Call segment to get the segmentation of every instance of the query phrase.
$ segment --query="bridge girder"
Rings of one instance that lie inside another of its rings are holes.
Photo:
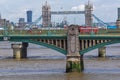
[[[19,42],[26,42],[35,44],[44,46],[52,49],[62,53],[65,55],[67,54],[67,36],[8,36],[8,41]],[[79,36],[80,49],[79,53],[80,51],[80,55],[84,55],[85,53],[94,49],[102,47],[106,45],[117,43],[120,43],[120,37],[118,36]],[[4,41],[4,36],[0,36],[0,41]]]
[[[57,15],[70,14],[85,14],[85,11],[51,11],[51,14],[53,15]]]

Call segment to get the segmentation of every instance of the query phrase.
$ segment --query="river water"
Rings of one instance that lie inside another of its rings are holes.
[[[60,53],[55,51],[38,45],[30,44],[28,48],[28,58],[26,59],[18,60],[12,59],[13,54],[13,50],[11,48],[11,43],[9,42],[0,42],[0,80],[119,80],[120,78],[120,44],[116,44],[108,46],[107,45],[106,52],[107,57],[105,58],[99,58],[97,57],[98,53],[98,51],[97,49],[89,52],[84,55],[84,66],[85,70],[81,73],[65,73],[66,63],[66,61],[65,56]]]

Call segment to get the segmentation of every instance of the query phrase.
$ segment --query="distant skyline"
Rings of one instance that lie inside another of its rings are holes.
[[[0,11],[2,18],[4,18],[11,21],[16,22],[18,22],[19,18],[25,18],[26,21],[26,11],[28,10],[32,10],[33,12],[33,21],[40,16],[42,12],[41,8],[43,4],[44,4],[46,0],[1,0],[0,3]],[[93,14],[94,14],[105,22],[115,22],[117,18],[117,8],[120,7],[120,0],[90,0],[94,6],[94,9]],[[89,1],[87,0],[47,0],[51,7],[51,10],[57,11],[62,10],[84,10],[83,7],[84,9],[84,4],[85,4]],[[63,18],[66,18],[70,23],[83,24],[84,22],[84,15],[64,15],[60,16],[52,16],[52,21],[56,21],[58,22],[63,20]]]

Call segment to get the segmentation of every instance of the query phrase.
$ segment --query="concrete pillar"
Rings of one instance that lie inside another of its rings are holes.
[[[60,40],[59,44],[61,49],[62,47],[62,40],[60,38],[59,42]]]
[[[106,47],[102,47],[98,49],[98,57],[105,57],[106,55]]]
[[[51,41],[52,44],[55,44],[53,42],[53,38]]]
[[[83,58],[79,53],[80,50],[79,45],[79,38],[78,34],[79,34],[78,30],[78,26],[77,26],[72,25],[68,27],[67,40],[67,54],[66,58],[67,56],[66,60],[67,58],[66,62],[67,60],[66,65],[66,72],[79,72],[83,71],[84,68],[82,67],[84,66],[83,63]]]
[[[56,46],[58,46],[58,43],[56,38],[56,44],[55,42]]]
[[[93,46],[92,45],[92,41],[90,39],[88,45],[89,43],[89,47]]]
[[[29,45],[25,45],[24,43],[22,44],[11,44],[11,46],[13,49],[13,58],[19,59],[24,58],[28,57],[27,56],[27,46]]]
[[[63,40],[64,46],[65,51],[66,49],[66,40]]]
[[[89,41],[85,40],[85,48],[88,48],[88,42]]]
[[[83,50],[85,45],[84,44],[84,40],[82,40],[82,50]]]
[[[67,56],[66,70],[66,72],[81,72],[85,69],[84,68],[83,56],[75,56],[77,57],[73,56]]]
[[[28,43],[24,42],[22,44],[22,58],[27,58],[27,51]]]
[[[93,45],[95,45],[96,44],[94,39],[93,41]]]

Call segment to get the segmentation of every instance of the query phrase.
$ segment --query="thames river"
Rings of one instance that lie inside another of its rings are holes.
[[[64,55],[60,53],[55,51],[38,45],[30,44],[28,48],[28,57],[27,59],[17,60],[12,58],[13,56],[13,51],[11,48],[11,42],[0,42],[0,80],[119,80],[120,78],[120,44],[116,44],[108,46],[107,45],[106,52],[107,57],[105,58],[99,58],[97,57],[98,53],[98,51],[97,49],[89,52],[84,55],[84,66],[85,70],[83,72],[79,73],[65,73],[66,63],[66,59]]]

